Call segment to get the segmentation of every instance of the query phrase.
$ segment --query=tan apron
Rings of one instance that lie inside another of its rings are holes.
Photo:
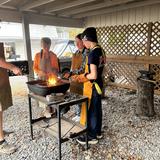
[[[12,106],[12,98],[11,89],[9,81],[9,77],[6,69],[4,69],[0,67],[0,104],[2,108],[0,108],[0,110],[4,110],[3,111],[7,109],[11,106]],[[2,53],[0,53],[0,58],[3,58],[4,60],[4,54]]]
[[[89,100],[88,105],[89,107],[90,105],[92,94],[92,88],[93,84],[89,81],[85,82],[84,81],[83,95],[87,97],[88,97]],[[85,125],[86,125],[86,103],[83,103],[81,109],[81,111],[80,124]],[[85,73],[89,73],[88,64],[88,55],[86,58],[85,71]]]
[[[82,53],[75,53],[75,55],[73,55],[72,60],[72,70],[75,70],[78,69],[76,70],[80,69],[80,68],[82,64]],[[70,85],[70,92],[76,93],[82,95],[83,93],[83,83],[73,82],[71,82]]]

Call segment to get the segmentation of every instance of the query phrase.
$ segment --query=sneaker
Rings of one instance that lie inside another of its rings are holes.
[[[97,139],[102,139],[103,137],[103,135],[102,134],[98,134],[97,137]]]
[[[72,121],[76,121],[75,120],[77,116],[76,116],[72,118]]]
[[[50,107],[45,107],[47,108],[43,111],[42,111],[40,116],[43,117],[49,118],[53,118],[57,116],[57,112],[55,111]]]
[[[86,143],[86,137],[84,136],[79,136],[81,137],[77,138],[77,142],[83,145],[87,144]],[[97,144],[98,142],[99,141],[95,138],[92,138],[88,136],[88,144]]]
[[[41,112],[40,117],[52,118],[51,117],[51,113],[47,110],[45,110]]]
[[[15,152],[16,150],[16,148],[12,145],[9,144],[4,140],[0,142],[0,154],[11,154]]]
[[[51,118],[52,115],[47,109],[44,113],[44,117],[49,118]]]
[[[75,122],[80,122],[80,116],[77,116],[75,120]]]
[[[3,130],[3,132],[5,136],[9,136],[10,134],[15,133],[13,131],[9,131]]]
[[[78,116],[73,117],[72,120],[72,121],[79,122],[80,122],[80,116],[76,115]]]

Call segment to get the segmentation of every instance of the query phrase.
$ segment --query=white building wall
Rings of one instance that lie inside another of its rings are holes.
[[[146,6],[142,7],[125,10],[112,13],[101,15],[92,16],[87,18],[86,17],[85,23],[85,27],[94,26],[96,27],[101,26],[108,26],[121,25],[136,24],[140,23],[151,22],[160,21],[160,4],[158,4],[156,5]]]
[[[17,40],[19,41],[15,41],[15,47],[16,55],[20,55],[20,59],[22,60],[26,60],[27,59],[27,55],[23,54],[25,53],[24,44],[23,40]]]

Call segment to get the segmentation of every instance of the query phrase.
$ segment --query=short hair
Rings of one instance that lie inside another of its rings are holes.
[[[81,33],[75,36],[77,37],[74,38],[77,38],[81,40],[82,40],[82,33]]]
[[[87,40],[89,41],[98,43],[97,35],[96,28],[92,27],[89,27],[85,29],[82,34],[82,39]]]
[[[47,37],[43,37],[42,39],[41,37],[41,42],[42,42],[48,45],[51,45],[51,39]]]

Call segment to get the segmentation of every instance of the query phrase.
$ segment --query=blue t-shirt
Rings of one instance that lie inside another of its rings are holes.
[[[102,49],[98,47],[99,48],[96,48],[90,51],[89,55],[88,56],[88,60],[89,74],[90,72],[90,64],[93,64],[97,66],[97,79],[95,80],[91,80],[91,82],[95,82],[98,83],[99,86],[102,90],[103,85],[102,74],[103,74],[103,70],[105,62],[104,59],[104,55]]]

